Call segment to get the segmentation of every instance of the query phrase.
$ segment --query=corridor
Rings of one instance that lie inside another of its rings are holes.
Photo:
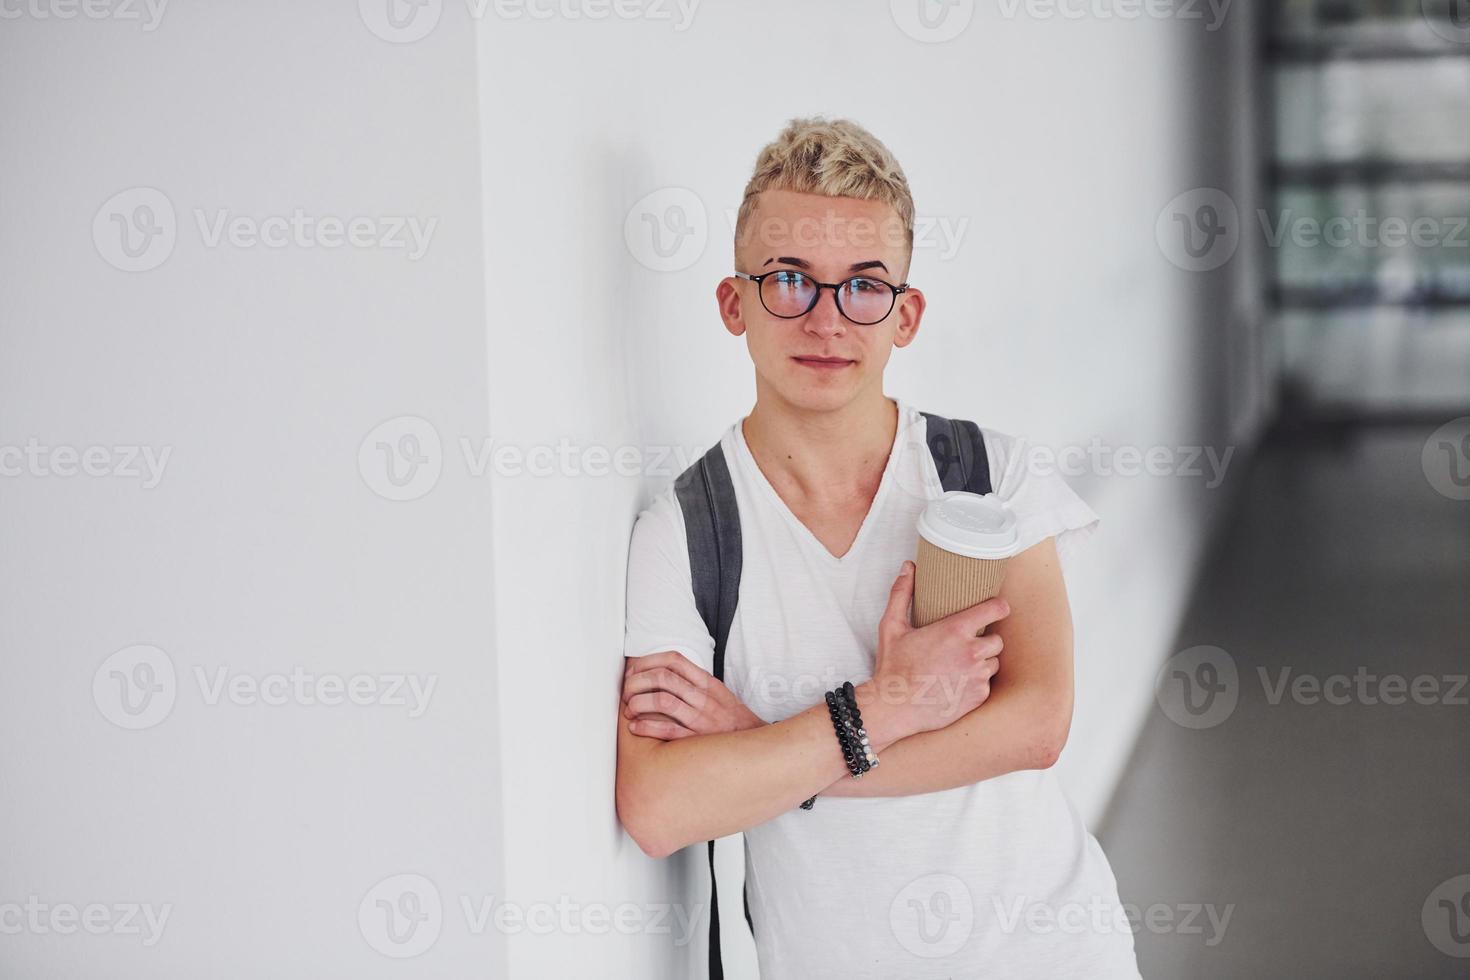
[[[1470,501],[1447,497],[1432,485],[1463,478],[1467,459],[1423,455],[1433,424],[1275,435],[1266,442],[1241,488],[1195,591],[1174,648],[1214,647],[1166,678],[1099,835],[1117,873],[1124,904],[1172,910],[1173,928],[1161,917],[1153,930],[1145,917],[1135,935],[1142,975],[1161,978],[1409,978],[1470,977],[1470,877],[1470,835],[1470,575]],[[1182,711],[1182,673],[1220,688],[1220,701],[1198,716]],[[1183,918],[1192,906],[1205,906],[1187,930]]]

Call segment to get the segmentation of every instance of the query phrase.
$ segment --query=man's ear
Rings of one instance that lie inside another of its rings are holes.
[[[898,318],[893,342],[895,347],[904,347],[912,342],[918,331],[926,303],[925,297],[921,291],[911,287],[899,296]]]
[[[741,336],[747,331],[743,321],[741,297],[736,284],[739,280],[734,277],[726,277],[717,285],[716,298],[720,315],[728,331],[735,337]]]

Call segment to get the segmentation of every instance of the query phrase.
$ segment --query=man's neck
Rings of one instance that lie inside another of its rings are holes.
[[[742,422],[742,434],[763,473],[779,491],[796,490],[804,499],[816,502],[849,500],[855,493],[870,493],[876,488],[887,465],[899,422],[897,402],[880,391],[877,398],[855,402],[839,410],[821,413],[796,412],[761,398]]]

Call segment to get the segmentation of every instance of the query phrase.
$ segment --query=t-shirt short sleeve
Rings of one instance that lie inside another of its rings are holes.
[[[677,651],[707,672],[713,670],[714,640],[699,614],[694,600],[682,512],[671,484],[637,515],[631,537],[627,573],[624,657],[636,657],[664,651]]]
[[[1058,559],[1065,568],[1077,548],[1094,534],[1100,521],[1099,515],[1075,492],[1055,469],[1033,464],[1039,459],[1027,439],[985,428],[983,434],[991,465],[993,491],[1017,514],[1018,550],[1023,551],[1048,537],[1055,537]]]

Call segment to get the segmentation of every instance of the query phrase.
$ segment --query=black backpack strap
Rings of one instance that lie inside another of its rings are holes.
[[[742,544],[739,513],[732,481],[721,445],[717,443],[675,480],[675,489],[684,518],[693,590],[697,608],[714,641],[713,676],[723,681],[725,648],[738,599],[742,559]],[[711,889],[709,951],[709,980],[723,980],[715,860],[715,841],[708,841]],[[746,922],[753,932],[747,890],[744,900]]]
[[[684,518],[693,590],[697,608],[714,641],[713,675],[722,680],[725,648],[737,601],[742,559],[740,520],[733,485],[721,445],[717,444],[676,478],[675,488]]]
[[[979,494],[992,493],[990,467],[982,432],[974,422],[947,418],[933,413],[921,412],[926,420],[926,440],[944,491],[963,490]]]

